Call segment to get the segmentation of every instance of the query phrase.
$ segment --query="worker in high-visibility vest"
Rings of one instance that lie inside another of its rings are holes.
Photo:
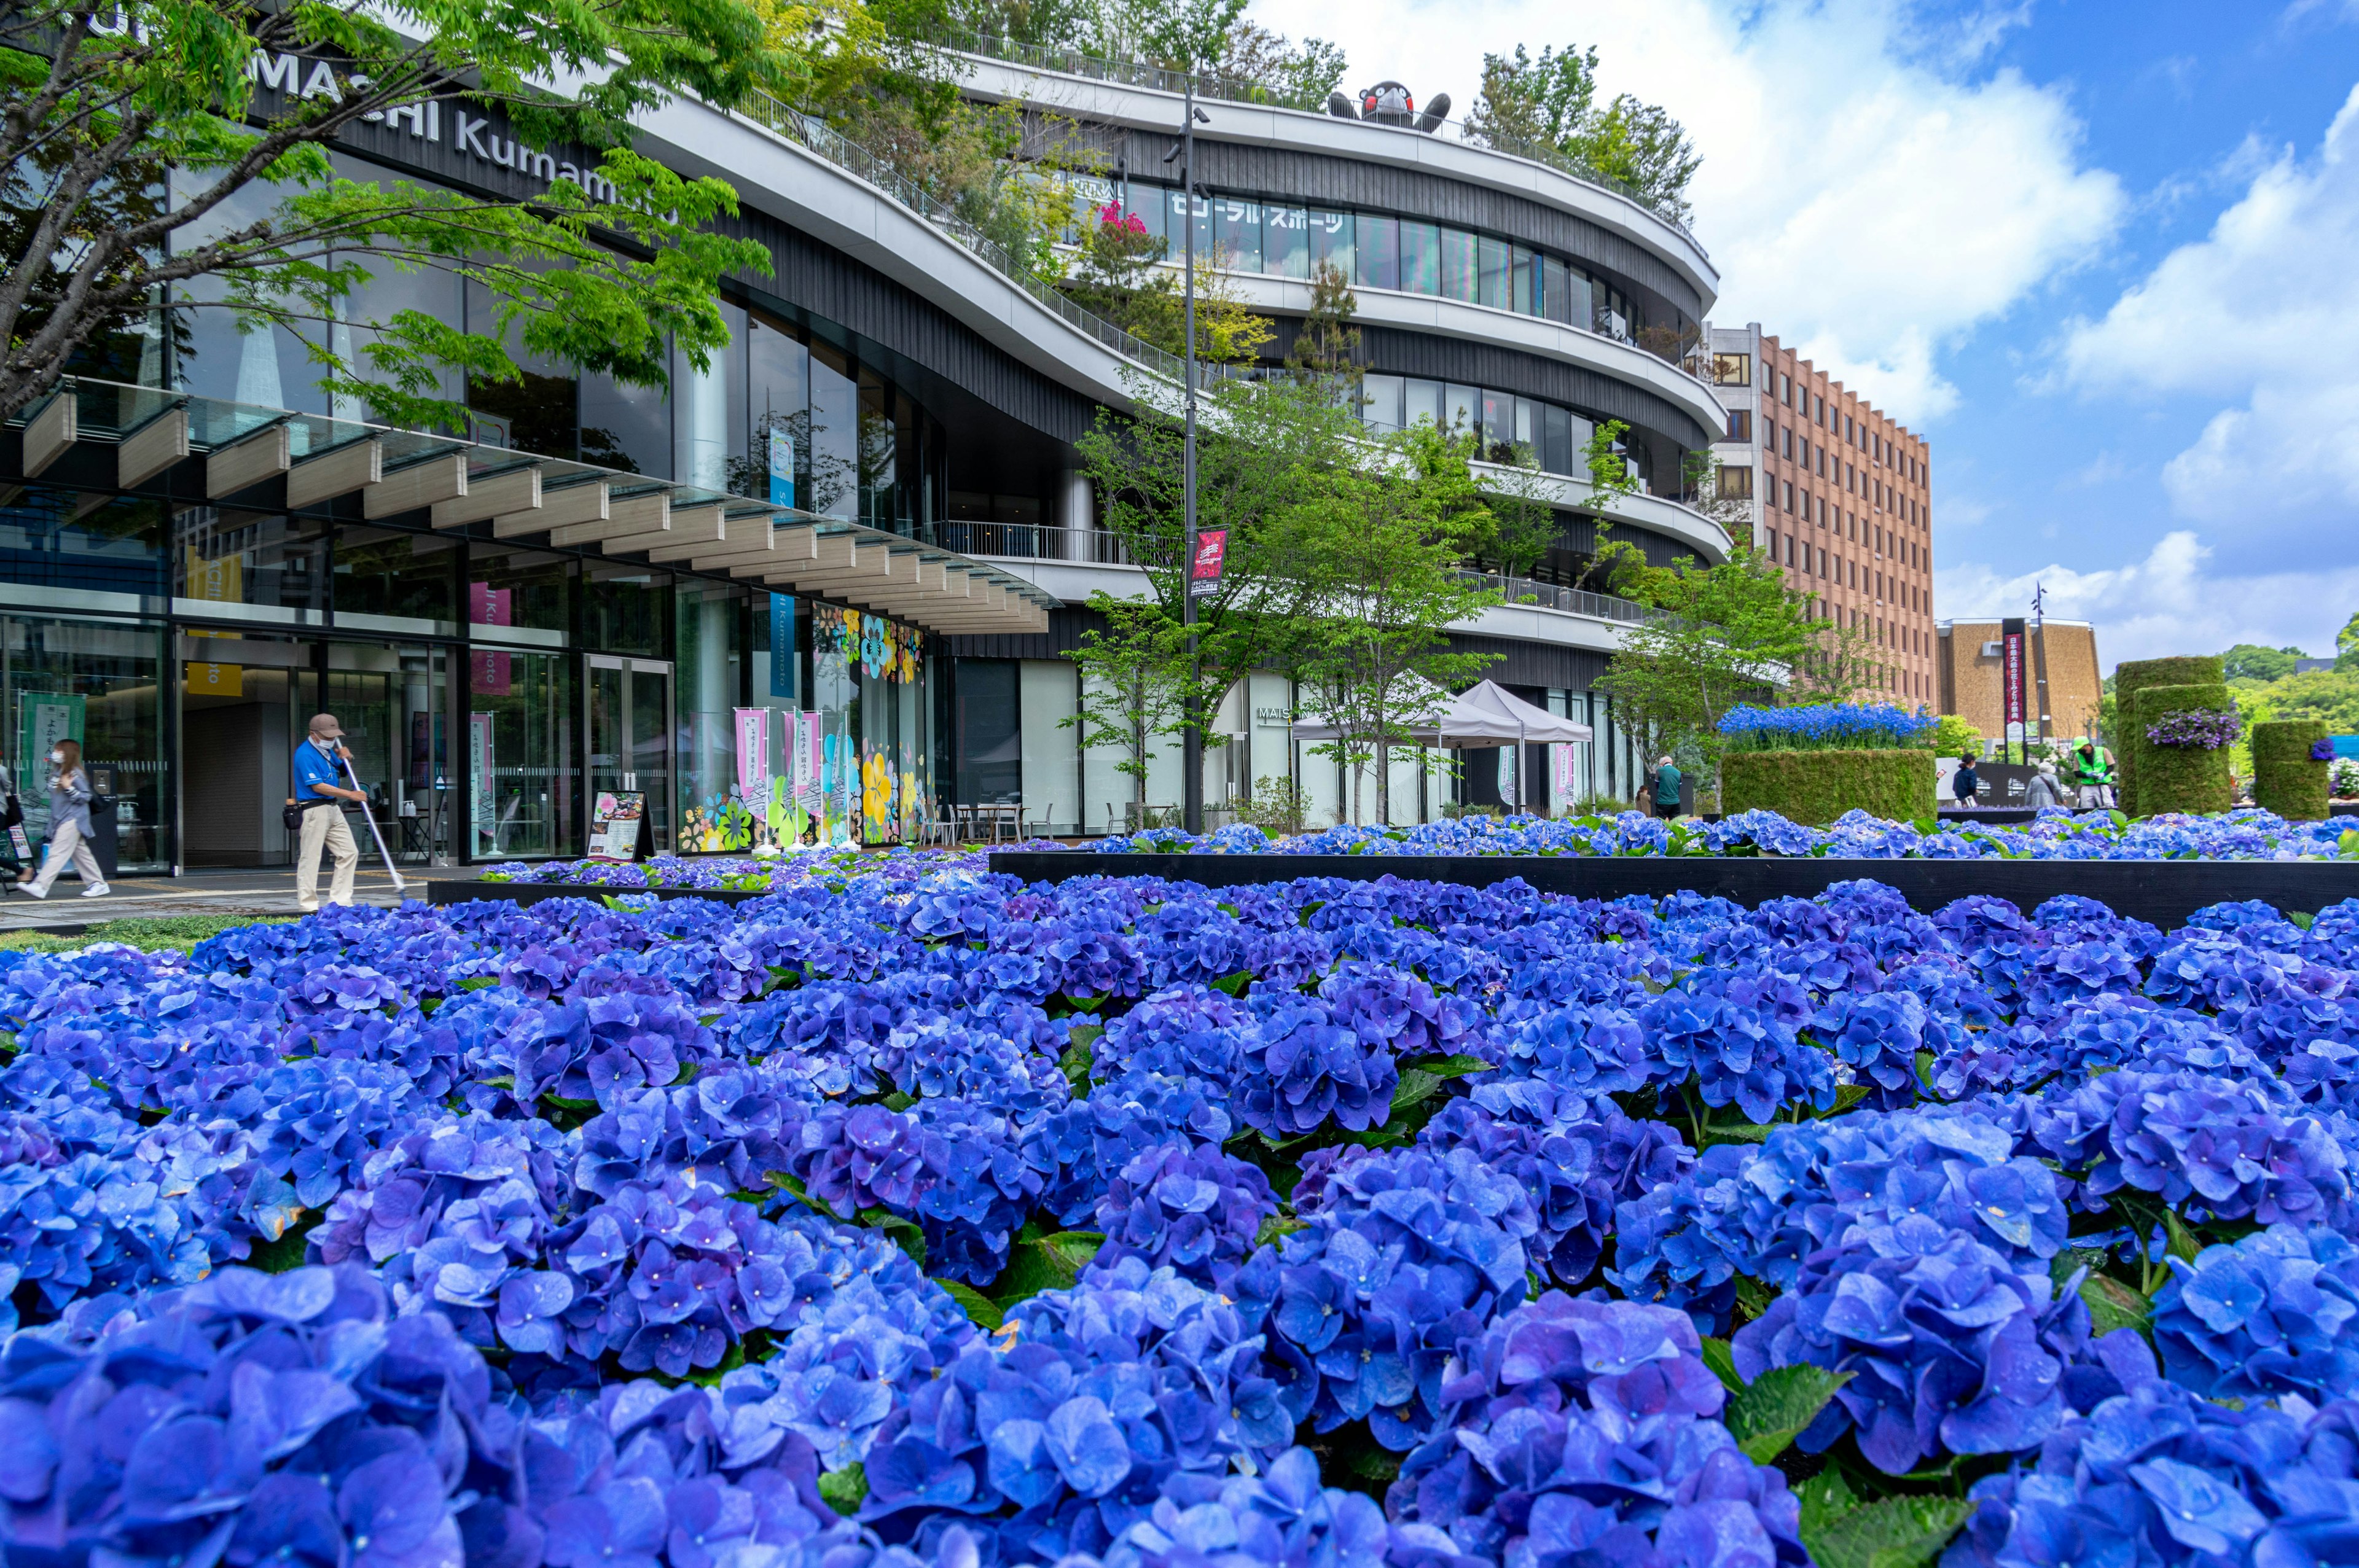
[[[2112,807],[2114,797],[2114,762],[2108,750],[2089,738],[2082,738],[2070,756],[2078,790],[2078,806],[2083,809]]]

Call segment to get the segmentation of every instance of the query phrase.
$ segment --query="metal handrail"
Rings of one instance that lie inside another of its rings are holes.
[[[825,123],[758,91],[748,95],[742,112],[757,123],[784,136],[829,163],[881,189],[958,243],[1070,325],[1114,352],[1127,357],[1175,384],[1184,381],[1185,359],[1140,339],[1080,306],[948,205],[898,170],[888,159],[861,146]],[[1198,361],[1199,384],[1228,373],[1225,365]]]
[[[1467,570],[1459,574],[1463,580],[1499,594],[1502,604],[1546,608],[1618,622],[1634,624],[1660,618],[1664,612],[1628,600],[1519,577]]]
[[[1075,51],[1020,43],[1003,36],[955,29],[935,33],[931,40],[939,48],[1057,72],[1178,95],[1184,92],[1190,73],[1139,61],[1116,61]],[[1629,200],[1676,231],[1701,253],[1703,249],[1685,220],[1635,186],[1598,169],[1552,146],[1487,133],[1459,120],[1436,124],[1435,131],[1452,130],[1460,142],[1543,164],[1583,184]],[[1306,103],[1266,82],[1219,74],[1196,73],[1195,90],[1199,97],[1322,114],[1325,103]],[[1352,123],[1425,135],[1415,127],[1354,119]]]

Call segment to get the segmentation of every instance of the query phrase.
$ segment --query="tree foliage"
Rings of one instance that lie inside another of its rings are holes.
[[[1082,746],[1115,749],[1121,755],[1115,769],[1133,781],[1134,801],[1144,823],[1148,768],[1184,713],[1189,680],[1186,630],[1158,602],[1114,599],[1101,589],[1093,594],[1089,606],[1106,620],[1105,629],[1084,631],[1071,657],[1081,669],[1082,686],[1074,715],[1060,722],[1079,728]]]
[[[1836,699],[1875,685],[1873,651],[1858,634],[1810,615],[1806,597],[1788,589],[1767,555],[1741,543],[1717,566],[1685,557],[1669,567],[1626,569],[1620,579],[1627,593],[1657,612],[1625,633],[1624,645],[1594,688],[1612,697],[1615,723],[1643,754],[1678,753],[1713,766],[1723,748],[1716,727],[1730,708],[1782,687],[1796,700]]]
[[[2299,647],[2272,648],[2252,643],[2237,643],[2222,654],[2224,676],[2231,681],[2242,680],[2274,681],[2294,673],[2296,662],[2309,656]]]
[[[1511,149],[1520,145],[1548,147],[1630,188],[1653,207],[1684,221],[1692,213],[1685,193],[1701,162],[1681,125],[1664,110],[1625,93],[1598,107],[1597,49],[1544,47],[1536,58],[1520,43],[1508,55],[1486,53],[1478,100],[1467,115],[1468,129],[1490,144]]]
[[[700,368],[727,338],[713,286],[723,272],[767,267],[760,247],[708,232],[708,221],[736,209],[724,181],[685,178],[631,151],[631,118],[682,92],[726,107],[761,87],[793,92],[851,70],[858,41],[808,27],[784,46],[748,0],[616,0],[553,8],[503,0],[453,8],[403,0],[360,9],[306,1],[256,9],[233,0],[131,0],[103,12],[70,0],[27,0],[0,18],[0,196],[8,211],[6,264],[0,276],[0,408],[23,407],[175,286],[175,310],[227,309],[245,326],[281,326],[301,339],[326,387],[399,423],[430,424],[454,416],[450,372],[494,383],[516,378],[517,349],[603,371],[634,385],[660,384],[672,341]],[[443,188],[341,178],[328,151],[352,127],[419,104],[496,106],[531,146],[567,149],[577,172],[527,200],[484,200]],[[372,278],[421,268],[456,275],[489,295],[488,330],[462,331],[421,311],[353,319]],[[270,199],[266,218],[224,222],[237,199],[258,188]],[[262,63],[274,67],[273,89],[257,86]],[[303,85],[285,90],[289,63]]]
[[[1297,560],[1310,580],[1315,621],[1301,663],[1306,705],[1337,737],[1314,750],[1335,758],[1353,777],[1353,817],[1360,818],[1359,774],[1373,768],[1376,821],[1390,821],[1390,759],[1394,748],[1414,743],[1412,730],[1434,723],[1447,690],[1476,680],[1493,655],[1451,652],[1445,629],[1498,600],[1460,569],[1471,543],[1496,524],[1468,465],[1477,448],[1473,436],[1421,423],[1383,441],[1380,461],[1338,464],[1293,519]]]

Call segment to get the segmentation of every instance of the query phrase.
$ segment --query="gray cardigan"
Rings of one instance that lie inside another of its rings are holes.
[[[49,783],[50,835],[54,835],[66,824],[72,823],[83,837],[88,838],[92,830],[88,807],[93,794],[82,769],[78,767],[52,775]]]

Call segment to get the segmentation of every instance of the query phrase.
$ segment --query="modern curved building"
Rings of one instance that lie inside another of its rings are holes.
[[[1018,269],[866,154],[780,106],[731,114],[683,101],[648,116],[644,148],[681,171],[728,178],[771,265],[726,284],[730,349],[653,395],[560,364],[530,364],[521,384],[451,388],[475,410],[464,436],[385,432],[321,398],[299,342],[195,308],[52,401],[21,412],[0,441],[0,755],[13,767],[53,733],[75,732],[113,776],[125,869],[283,860],[280,773],[310,711],[340,713],[405,858],[452,861],[582,852],[614,796],[644,798],[654,848],[732,849],[805,823],[853,842],[909,838],[950,805],[998,806],[1036,831],[1104,832],[1132,784],[1076,738],[1077,647],[1093,590],[1140,593],[1144,578],[1103,533],[1075,447],[1101,411],[1174,364]],[[1721,402],[1685,365],[1718,283],[1692,236],[1632,199],[1550,165],[1429,130],[1207,99],[1193,203],[1163,178],[1183,103],[1178,92],[974,54],[966,91],[1079,127],[1102,171],[1083,185],[1217,258],[1289,344],[1322,260],[1354,281],[1371,426],[1457,419],[1538,462],[1561,514],[1556,548],[1454,640],[1495,657],[1493,678],[1595,728],[1599,741],[1552,759],[1480,753],[1456,780],[1400,762],[1396,816],[1437,816],[1446,804],[1632,792],[1635,773],[1593,688],[1637,608],[1574,589],[1593,532],[1582,453],[1597,422],[1621,421],[1644,490],[1616,505],[1614,528],[1656,560],[1725,555],[1723,528],[1679,497],[1687,460],[1726,436]],[[575,171],[562,149],[527,146],[500,115],[441,105],[354,127],[340,156],[347,173],[525,197]],[[1252,676],[1228,703],[1207,797],[1216,808],[1260,779],[1295,778],[1322,816],[1343,801],[1348,780],[1288,739],[1293,695],[1272,672]],[[481,329],[489,303],[430,273],[375,279],[353,319],[410,308]],[[268,59],[255,64],[266,98],[322,79]],[[1154,762],[1149,802],[1179,802],[1177,742]]]

